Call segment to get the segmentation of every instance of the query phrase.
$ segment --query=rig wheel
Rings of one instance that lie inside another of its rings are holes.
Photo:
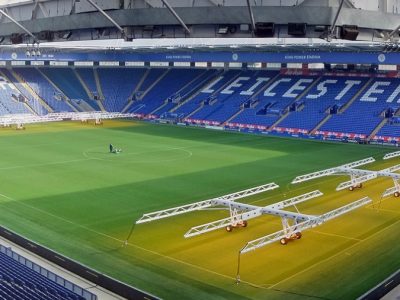
[[[231,232],[233,230],[233,226],[232,225],[228,225],[226,228],[227,233],[228,232]]]
[[[394,194],[395,197],[399,197],[400,195],[400,193],[396,191]]]
[[[354,191],[354,186],[350,186],[349,189],[349,191]]]
[[[282,238],[280,241],[281,245],[287,245],[288,239],[286,238]]]
[[[357,188],[362,188],[363,184],[362,186],[362,183],[358,183],[360,184],[357,184]]]
[[[296,239],[301,239],[302,235],[302,233],[300,232],[296,232],[295,235],[296,235]]]
[[[242,227],[247,227],[248,225],[248,224],[247,220],[244,220],[242,224]]]

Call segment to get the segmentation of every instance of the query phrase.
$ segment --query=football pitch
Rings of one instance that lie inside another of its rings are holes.
[[[400,159],[382,160],[384,154],[396,150],[384,147],[299,140],[125,121],[107,121],[100,127],[73,122],[68,122],[28,126],[26,131],[0,128],[0,221],[2,225],[39,243],[108,275],[165,299],[354,299],[400,268],[400,245],[398,241],[400,226],[400,200],[393,197],[381,199],[380,195],[384,189],[393,185],[392,179],[382,178],[366,182],[362,190],[334,192],[337,184],[349,179],[341,176],[333,176],[291,186],[290,181],[296,176],[373,156],[378,161],[360,168],[378,170],[400,163]],[[239,250],[249,241],[282,229],[280,218],[265,216],[250,220],[247,228],[238,228],[229,233],[222,229],[186,240],[183,235],[191,227],[227,217],[230,212],[221,210],[198,211],[145,224],[137,224],[127,246],[121,247],[135,221],[146,213],[203,200],[271,182],[279,184],[281,188],[241,200],[258,205],[266,205],[318,189],[325,195],[296,206],[302,214],[321,214],[367,196],[374,202],[315,228],[303,232],[303,238],[282,247],[279,242],[242,255],[240,263],[241,284],[235,284]],[[107,151],[110,143],[122,149],[122,153],[112,154]]]

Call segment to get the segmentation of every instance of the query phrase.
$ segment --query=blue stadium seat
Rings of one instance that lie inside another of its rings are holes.
[[[201,107],[203,102],[207,100],[211,96],[212,96],[232,80],[238,76],[242,72],[239,70],[229,70],[221,74],[221,73],[215,74],[219,76],[209,78],[208,81],[210,84],[206,85],[197,95],[188,101],[178,108],[175,112],[182,115],[187,116],[193,112]]]
[[[260,125],[268,127],[274,124],[288,108],[290,104],[294,102],[304,90],[306,90],[316,78],[315,76],[302,76],[296,75],[292,76],[286,75],[281,75],[273,82],[258,97],[259,102],[254,108],[246,109],[230,122],[235,123],[239,123],[256,125]],[[256,114],[261,110],[267,106],[268,107],[265,114]],[[299,88],[290,90],[297,86]]]
[[[31,113],[24,103],[25,99],[21,94],[14,84],[10,82],[4,77],[0,77],[0,115],[15,114],[20,114]]]
[[[195,69],[170,69],[162,79],[139,101],[137,104],[142,106],[134,112],[144,114],[146,115],[156,111],[159,108],[165,104],[167,107],[164,111],[171,109],[175,104],[171,103],[167,103],[169,97],[170,97],[181,90],[187,87],[195,78],[201,74],[205,70]],[[157,114],[159,117],[160,113]],[[166,71],[164,68],[164,72]]]
[[[44,115],[48,113],[48,111],[38,100],[33,97],[30,93],[23,85],[20,81],[15,78],[11,72],[7,69],[3,68],[1,71],[7,78],[10,82],[14,84],[14,85],[28,102],[28,105],[39,115]]]
[[[71,68],[41,68],[42,72],[68,97],[73,105],[78,101],[84,101],[88,103],[92,108],[94,110],[98,111],[100,109],[96,102],[90,98],[78,78],[74,72]]]
[[[311,131],[313,129],[327,116],[329,108],[333,107],[335,105],[343,106],[352,99],[362,86],[367,82],[368,78],[356,77],[323,76],[315,86],[303,97],[299,100],[304,102],[304,107],[299,111],[291,112],[279,125],[279,127],[286,128],[306,129],[307,131]]]
[[[59,97],[59,93],[55,87],[37,70],[34,68],[20,67],[22,68],[15,68],[14,71],[36,92],[53,110],[57,112],[70,112],[74,111],[72,107],[67,104],[64,100]]]
[[[97,70],[101,86],[102,91],[105,98],[103,104],[106,110],[110,112],[118,112],[122,111],[127,104],[129,98],[132,94],[145,73],[146,69],[140,68],[99,68]]]
[[[0,299],[24,299],[28,300],[33,299],[42,300],[65,299],[84,300],[85,298],[76,294],[44,276],[38,272],[30,268],[19,262],[2,251],[0,253]]]
[[[395,90],[400,85],[400,80],[396,78],[374,78],[369,84],[360,96],[343,114],[333,115],[331,119],[320,128],[321,131],[325,131],[347,133],[362,134],[369,135],[383,119],[381,113],[393,104],[387,102],[389,98]],[[380,92],[371,93],[371,91],[378,89],[382,91]],[[376,85],[381,83],[384,85]]]

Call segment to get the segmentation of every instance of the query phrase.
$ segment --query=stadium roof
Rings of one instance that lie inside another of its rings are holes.
[[[56,42],[40,43],[39,47],[43,49],[58,49],[66,51],[93,51],[112,50],[119,51],[150,52],[159,51],[163,52],[168,51],[236,51],[234,52],[246,51],[259,52],[257,51],[270,52],[308,51],[363,52],[376,52],[387,51],[388,44],[379,42],[367,42],[340,40],[336,40],[329,42],[323,39],[315,39],[305,38],[301,39],[289,38],[284,39],[272,38],[267,39],[263,38],[181,38],[177,39],[139,39],[128,42],[121,39]],[[20,44],[21,45],[3,46],[4,49],[11,48],[26,48],[26,45]],[[390,51],[397,51],[397,47]]]
[[[195,1],[187,0],[80,0],[0,0],[0,44],[28,44],[51,41],[55,42],[97,40],[112,40],[124,38],[128,41],[146,39],[198,39],[229,38],[231,46],[244,47],[236,38],[273,37],[279,41],[273,39],[265,44],[283,47],[290,45],[303,44],[303,42],[287,42],[292,37],[304,37],[312,40],[310,48],[316,43],[320,43],[319,39],[336,40],[339,47],[348,46],[342,39],[362,41],[372,44],[388,41],[397,43],[399,41],[400,15],[391,12],[390,0],[380,0],[379,4],[386,3],[385,9],[374,0],[280,0],[264,2],[260,0],[245,1],[241,0],[199,0]],[[349,36],[344,33],[344,28],[351,26]],[[290,24],[298,26],[294,31],[289,29]],[[74,44],[64,43],[65,47],[75,47]],[[109,47],[97,44],[89,47]],[[145,41],[140,43],[146,47],[149,43]],[[200,42],[201,46],[213,44]],[[136,43],[125,45],[136,47]],[[177,45],[168,45],[169,48]]]

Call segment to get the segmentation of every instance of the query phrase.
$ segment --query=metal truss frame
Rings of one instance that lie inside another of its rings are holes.
[[[383,159],[385,160],[400,156],[400,151],[396,151],[394,152],[388,153],[384,155]]]
[[[243,209],[242,207],[233,207],[234,201],[236,200],[267,191],[275,189],[279,187],[276,183],[269,183],[259,186],[255,187],[241,191],[210,199],[169,209],[154,212],[145,214],[138,220],[137,219],[136,224],[144,223],[165,218],[182,214],[206,208],[213,206],[223,205],[223,200],[230,204],[232,208]],[[252,208],[247,208],[250,210]]]
[[[246,221],[260,216],[264,214],[273,215],[287,219],[300,220],[307,220],[314,217],[313,216],[285,211],[282,210],[283,208],[293,206],[324,194],[318,190],[317,190],[295,197],[285,200],[263,207],[262,207],[240,203],[235,203],[235,204],[227,202],[221,202],[218,204],[226,206],[237,211],[242,211],[246,210],[248,211],[236,215],[234,219],[230,217],[212,222],[200,225],[190,228],[188,232],[185,233],[184,237],[187,238],[191,237],[226,227],[230,225],[234,226],[241,221]]]
[[[111,16],[100,7],[97,3],[92,0],[85,0],[88,2],[99,12],[108,20],[121,32],[122,36],[125,36],[125,34],[124,30]]]
[[[190,29],[187,26],[180,16],[177,13],[172,6],[171,6],[167,0],[161,0],[163,3],[175,18],[178,21],[185,31],[187,33],[190,35],[191,33]]]
[[[302,231],[322,224],[327,221],[337,217],[373,201],[367,197],[320,215],[301,214],[295,205],[323,195],[318,189],[314,191],[275,203],[265,206],[259,206],[251,204],[236,202],[235,200],[266,191],[274,189],[278,187],[275,182],[238,192],[207,200],[168,209],[145,214],[135,222],[137,224],[144,223],[199,210],[209,208],[212,206],[223,209],[229,209],[230,215],[226,218],[193,227],[188,230],[184,235],[186,239],[226,227],[227,232],[236,227],[247,227],[247,220],[266,215],[280,217],[283,229],[279,231],[249,242],[240,250],[239,255],[264,246],[273,242],[280,240],[282,244],[286,244],[290,240],[300,239]],[[339,168],[334,168],[324,172],[330,174],[346,171],[352,167],[368,163],[375,160],[372,158],[362,160],[344,165]],[[357,173],[352,176],[358,176],[352,181],[361,179],[364,177],[377,176],[377,172],[360,170],[356,169]],[[297,212],[283,210],[288,207],[294,207]],[[396,168],[400,169],[400,164],[398,167],[392,167],[381,171],[386,172]],[[316,172],[319,176],[322,172]]]
[[[298,176],[290,183],[294,184],[299,183],[318,178],[331,175],[343,175],[339,172],[343,172],[347,170],[347,169],[351,169],[356,167],[374,162],[376,160],[372,157],[371,157],[364,159],[332,168],[327,169],[320,171],[315,172],[304,175]]]
[[[396,197],[400,197],[400,174],[396,173],[395,172],[400,170],[400,164],[389,167],[378,171],[355,169],[355,167],[375,161],[376,160],[371,157],[366,159],[347,164],[334,168],[327,169],[304,175],[298,176],[292,181],[292,185],[298,183],[325,176],[334,175],[349,175],[351,180],[340,183],[336,188],[336,191],[347,189],[352,190],[357,187],[361,187],[364,182],[380,177],[388,177],[392,179],[394,183],[393,187],[387,189],[382,193],[382,197],[386,197],[392,195]],[[400,151],[396,151],[385,155],[383,159],[389,159],[395,157],[400,156]]]
[[[333,219],[360,207],[372,202],[370,198],[366,197],[349,204],[315,217],[309,220],[303,222],[297,223],[291,226],[285,227],[280,231],[265,236],[248,242],[246,244],[240,251],[240,254],[246,253],[253,250],[263,247],[274,242],[276,242],[284,238],[290,238],[294,233],[303,231],[320,225],[329,220]]]
[[[33,43],[37,42],[37,37],[29,30],[18,21],[14,19],[11,15],[6,12],[5,11],[4,9],[0,9],[0,14],[7,18],[8,19],[16,25],[31,37],[33,38]]]

